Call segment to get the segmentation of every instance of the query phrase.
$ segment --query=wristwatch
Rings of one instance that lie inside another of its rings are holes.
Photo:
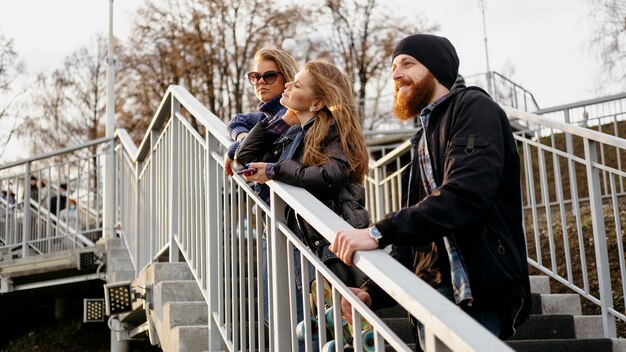
[[[378,243],[381,238],[382,240],[382,235],[381,233],[376,226],[373,226],[369,228],[369,236],[373,239]]]

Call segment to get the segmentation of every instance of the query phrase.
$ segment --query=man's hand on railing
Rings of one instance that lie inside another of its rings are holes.
[[[349,301],[342,296],[341,301],[342,316],[347,322],[352,323],[352,306]],[[351,291],[362,301],[370,308],[372,302],[370,296],[367,292],[362,289],[358,288],[350,287]]]
[[[329,249],[339,257],[342,261],[348,265],[353,265],[352,259],[355,251],[360,250],[371,250],[378,249],[378,243],[369,234],[369,228],[364,229],[348,229],[337,232],[334,242],[330,245]]]

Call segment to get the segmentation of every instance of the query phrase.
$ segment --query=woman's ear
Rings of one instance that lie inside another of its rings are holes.
[[[309,111],[313,112],[317,112],[321,110],[324,106],[324,103],[319,99],[315,99],[309,109]]]

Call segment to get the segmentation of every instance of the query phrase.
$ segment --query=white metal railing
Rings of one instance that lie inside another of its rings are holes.
[[[78,146],[65,148],[54,152],[0,166],[0,189],[5,192],[0,200],[0,260],[13,259],[64,251],[68,249],[92,246],[101,233],[101,161],[102,155],[98,150],[100,145],[112,143],[112,139],[101,138]],[[66,206],[70,198],[77,202],[77,213],[70,213],[68,209],[57,209],[58,215],[49,211],[49,205],[56,195],[57,199],[63,196],[67,199]],[[61,195],[60,190],[61,183],[67,183],[67,195]],[[37,178],[37,185],[30,187],[31,177]]]
[[[402,209],[402,173],[407,166],[411,159],[411,152],[412,150],[410,140],[407,140],[395,149],[376,161],[370,160],[368,166],[368,173],[365,180],[366,198],[366,203],[369,210],[372,223],[384,218],[385,214]]]
[[[623,236],[624,213],[623,186],[626,174],[621,168],[619,155],[626,155],[626,139],[613,136],[552,119],[511,109],[504,108],[511,120],[523,120],[536,133],[516,135],[520,151],[523,183],[523,199],[529,263],[558,281],[566,285],[601,308],[605,337],[616,337],[615,318],[626,321],[624,302],[626,268],[624,261]],[[599,158],[601,151],[613,153],[613,157]],[[544,135],[541,131],[550,130],[549,135]],[[612,279],[611,272],[620,273]]]
[[[532,93],[510,79],[495,71],[492,71],[464,77],[467,85],[476,85],[486,90],[492,97],[495,101],[502,105],[510,106],[525,111],[536,111],[539,107]]]
[[[266,205],[240,176],[226,177],[223,170],[223,152],[230,143],[225,125],[184,89],[170,85],[139,148],[134,147],[123,130],[117,132],[117,217],[137,273],[168,251],[170,260],[187,262],[209,306],[209,350],[240,350],[268,348],[273,351],[289,351],[297,349],[296,328],[296,295],[301,294],[305,320],[310,317],[308,271],[312,271],[315,277],[327,279],[332,288],[335,312],[339,311],[338,300],[341,295],[347,298],[354,306],[355,324],[360,324],[359,317],[365,317],[374,327],[376,351],[383,351],[386,343],[400,351],[411,350],[395,334],[348,290],[285,225],[285,208],[289,206],[331,241],[338,230],[348,228],[348,224],[303,189],[269,181],[271,193],[271,206]],[[456,350],[461,351],[495,350],[506,351],[511,349],[382,250],[356,254],[355,264],[426,326],[428,351]],[[298,292],[294,262],[299,258],[301,263],[303,290]],[[320,348],[326,340],[324,322],[321,318],[318,343]],[[267,240],[267,271],[264,263],[263,238]],[[187,119],[195,119],[202,131],[195,131]],[[312,348],[311,332],[307,329],[307,349]],[[264,297],[263,282],[268,277],[268,297]],[[269,306],[267,317],[262,306],[266,299]],[[358,334],[354,344],[363,343]],[[294,247],[302,253],[296,257]],[[317,296],[318,307],[323,305]]]
[[[559,121],[593,129],[607,134],[622,138],[626,138],[625,130],[626,120],[626,92],[624,93],[563,105],[539,110],[535,113],[550,118]],[[625,162],[623,153],[616,153],[617,149],[613,148],[609,145],[601,144],[599,151],[600,164],[606,164],[609,157],[615,156],[614,166],[621,170]],[[574,153],[571,137],[567,137],[567,144],[566,151],[571,154]],[[610,190],[606,182],[602,187],[603,197],[610,196]],[[626,191],[625,186],[622,179],[618,186],[618,192],[623,195]],[[536,133],[527,128],[526,131],[520,131],[520,133]]]
[[[605,336],[612,337],[616,336],[615,317],[625,322],[626,265],[624,259],[623,236],[626,220],[626,207],[624,186],[626,175],[622,168],[621,160],[626,154],[626,139],[571,124],[503,106],[512,124],[528,126],[524,132],[515,134],[521,159],[524,223],[530,264],[559,282],[570,288],[601,308]],[[396,200],[401,199],[401,175],[396,171],[388,172],[386,167],[409,155],[411,148],[407,142],[377,162],[370,162],[370,171],[366,181],[367,196],[370,209],[375,209],[373,219],[378,219],[386,213],[402,208]],[[394,166],[393,170],[401,170]]]

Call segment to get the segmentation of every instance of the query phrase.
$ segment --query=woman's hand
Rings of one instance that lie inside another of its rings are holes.
[[[233,176],[233,172],[231,164],[233,162],[228,155],[228,153],[227,152],[224,156],[224,170],[227,175],[232,177]]]
[[[245,180],[258,183],[265,183],[269,180],[266,174],[266,170],[268,163],[260,162],[253,162],[246,165],[250,169],[254,168],[258,170],[253,174],[249,175],[245,174],[242,175]]]
[[[342,317],[348,322],[352,325],[352,305],[342,296],[341,301]],[[350,290],[362,301],[369,307],[370,307],[372,303],[370,295],[362,289],[358,288],[350,287]]]

